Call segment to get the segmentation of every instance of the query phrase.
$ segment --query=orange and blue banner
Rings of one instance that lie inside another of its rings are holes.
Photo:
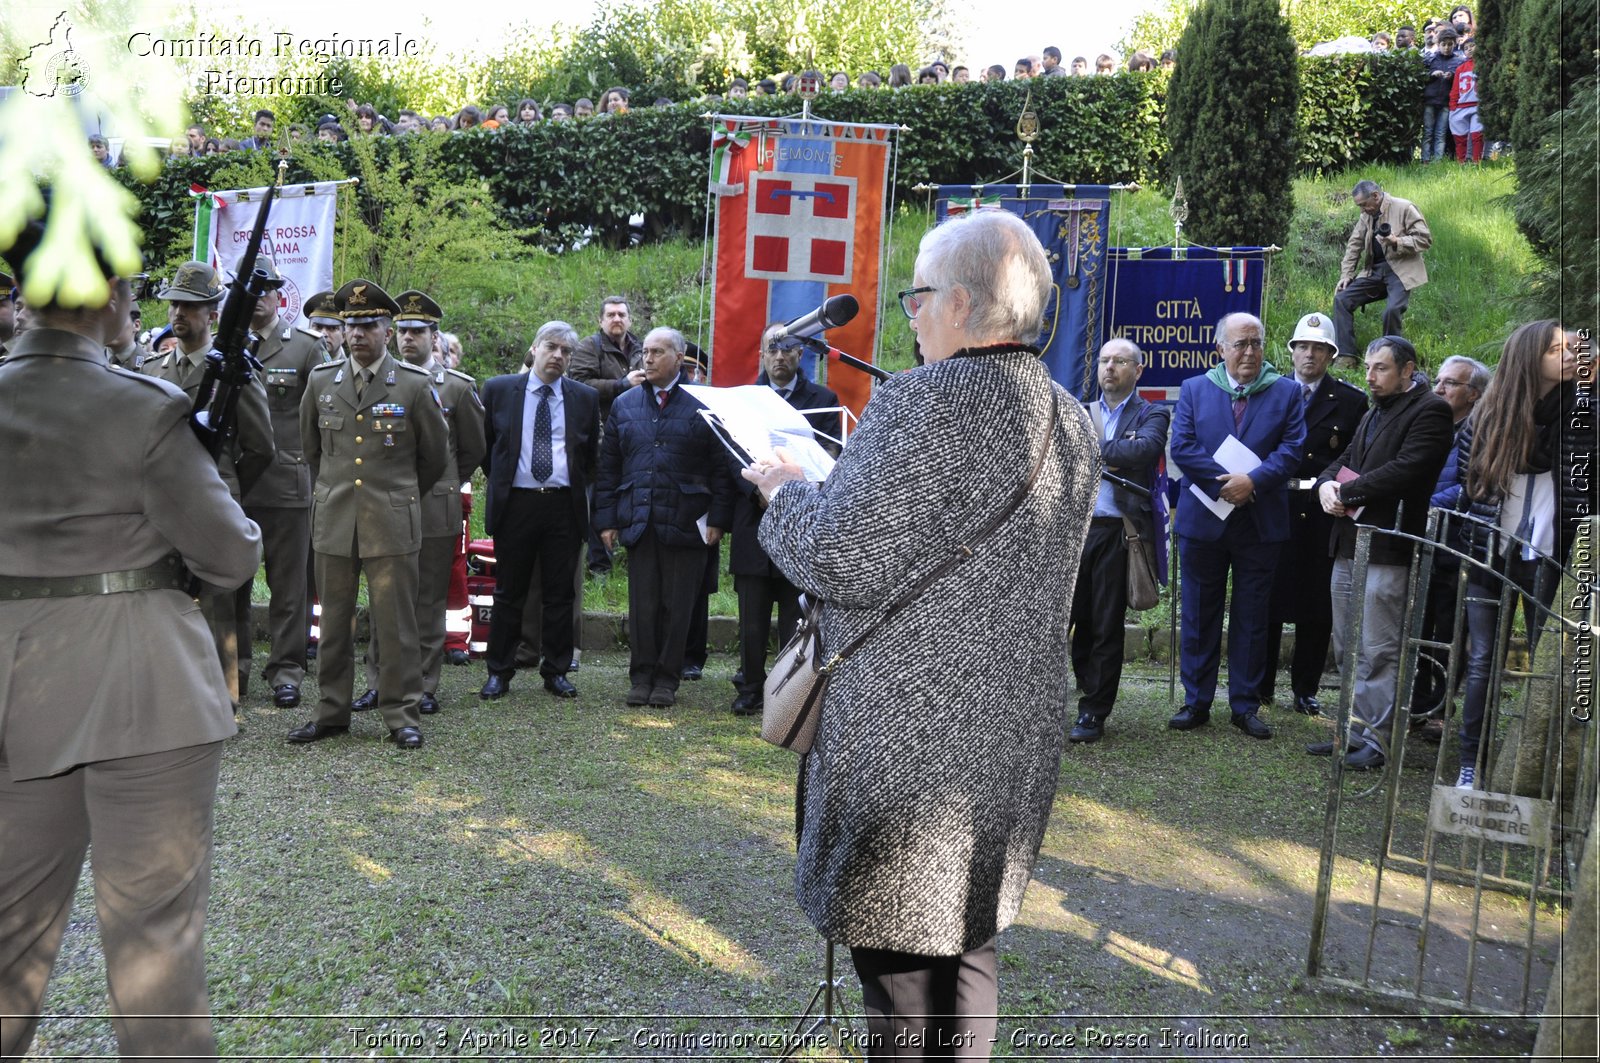
[[[833,347],[868,362],[875,362],[880,328],[880,295],[889,171],[895,126],[832,123],[814,119],[717,116],[713,122],[710,188],[715,195],[715,246],[711,335],[711,381],[720,387],[753,383],[759,373],[759,339],[768,324],[799,319],[833,296],[849,293],[857,299],[862,311],[847,325],[828,331],[824,337]],[[872,379],[852,369],[840,367],[826,382],[858,416],[870,396]],[[816,357],[808,353],[801,364],[811,379],[817,379]]]

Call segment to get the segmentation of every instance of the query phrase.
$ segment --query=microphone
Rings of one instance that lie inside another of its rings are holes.
[[[843,294],[828,299],[815,310],[774,329],[771,339],[802,338],[814,336],[828,329],[840,327],[850,322],[859,312],[859,303],[853,295]]]
[[[821,357],[831,358],[874,377],[880,381],[889,379],[892,374],[877,366],[844,352],[817,338],[805,337],[791,340],[793,344],[804,347]]]

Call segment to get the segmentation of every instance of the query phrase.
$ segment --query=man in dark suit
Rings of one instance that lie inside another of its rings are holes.
[[[773,607],[778,609],[778,640],[781,645],[789,640],[800,620],[799,591],[773,563],[761,547],[757,536],[761,515],[756,488],[740,475],[735,481],[739,494],[733,513],[730,572],[733,576],[739,605],[740,670],[732,712],[736,715],[756,715],[761,712]],[[796,409],[806,410],[840,406],[834,391],[809,380],[800,368],[800,350],[798,342],[776,339],[775,330],[781,326],[773,322],[763,334],[761,356],[762,370],[755,384],[766,385]],[[841,414],[835,412],[806,415],[814,430],[834,439],[841,437]],[[819,436],[819,443],[836,455],[839,445]]]
[[[1294,366],[1294,381],[1301,391],[1306,425],[1305,453],[1293,475],[1289,494],[1290,532],[1279,558],[1267,618],[1267,663],[1259,698],[1264,706],[1272,704],[1284,623],[1296,625],[1290,674],[1294,710],[1313,717],[1321,711],[1316,695],[1327,658],[1332,629],[1332,608],[1327,589],[1333,563],[1328,546],[1334,520],[1322,511],[1311,483],[1347,445],[1368,403],[1364,392],[1331,376],[1327,368],[1339,354],[1331,318],[1315,312],[1302,317],[1288,346]]]
[[[1153,501],[1157,468],[1165,452],[1170,411],[1139,397],[1134,391],[1143,367],[1143,351],[1130,340],[1118,338],[1105,343],[1098,355],[1098,377],[1102,395],[1089,406],[1101,443],[1101,455],[1109,472],[1146,488],[1152,494],[1143,496],[1102,478],[1073,591],[1071,658],[1080,696],[1077,721],[1068,736],[1073,743],[1093,743],[1103,736],[1105,722],[1114,706],[1123,664],[1129,554],[1127,543],[1127,523],[1144,543],[1153,543],[1166,529],[1157,527]]]
[[[488,678],[479,694],[484,700],[505,696],[516,669],[516,656],[532,572],[537,563],[541,574],[541,672],[546,690],[561,698],[577,697],[577,689],[567,677],[573,654],[573,614],[576,607],[575,574],[579,548],[588,530],[587,490],[595,473],[599,432],[599,397],[595,389],[563,376],[579,338],[568,323],[554,320],[540,327],[533,342],[531,372],[493,378],[482,388],[488,448],[484,466],[488,481],[485,529],[496,543],[496,585],[487,650]]]
[[[1319,477],[1318,498],[1325,511],[1336,519],[1332,546],[1336,555],[1331,584],[1336,655],[1357,651],[1350,749],[1345,758],[1346,767],[1362,770],[1384,766],[1396,700],[1402,616],[1413,549],[1410,542],[1380,533],[1373,536],[1365,586],[1357,592],[1351,581],[1357,524],[1419,536],[1425,533],[1430,497],[1454,439],[1451,405],[1433,393],[1418,368],[1415,347],[1401,336],[1385,336],[1373,341],[1366,353],[1367,384],[1374,406],[1363,418],[1347,448]],[[1363,618],[1360,647],[1345,645],[1350,610],[1360,607]],[[1307,745],[1312,755],[1332,755],[1334,742]]]
[[[723,447],[699,413],[703,406],[679,388],[686,340],[676,329],[658,328],[648,333],[643,344],[645,383],[619,394],[605,423],[596,482],[595,523],[608,550],[621,541],[629,550],[630,705],[673,706],[681,675],[690,616],[704,573],[706,546],[716,543],[731,522],[734,490]],[[703,518],[706,522],[704,537],[697,523]]]
[[[1281,544],[1289,537],[1288,480],[1302,457],[1305,429],[1301,390],[1264,361],[1264,325],[1250,314],[1226,314],[1216,325],[1216,345],[1222,363],[1183,383],[1171,430],[1171,456],[1183,476],[1176,522],[1183,575],[1181,597],[1181,668],[1186,704],[1168,723],[1173,730],[1190,730],[1209,722],[1220,657],[1223,607],[1232,570],[1232,600],[1229,612],[1229,701],[1233,724],[1252,738],[1268,739],[1272,730],[1256,716],[1266,659],[1266,624],[1261,604],[1268,598]],[[1232,474],[1217,460],[1218,450],[1230,438],[1248,448],[1258,465],[1243,470],[1244,460],[1230,461]]]

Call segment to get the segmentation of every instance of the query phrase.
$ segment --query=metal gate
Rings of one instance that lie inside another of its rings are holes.
[[[1528,595],[1496,564],[1475,560],[1458,535],[1471,532],[1487,543],[1489,559],[1530,546],[1462,513],[1431,510],[1425,538],[1412,537],[1413,559],[1407,588],[1392,733],[1383,737],[1386,764],[1375,776],[1346,771],[1341,755],[1333,759],[1307,969],[1313,984],[1410,1003],[1427,1011],[1527,1016],[1542,1009],[1596,802],[1596,738],[1593,724],[1596,520],[1582,523],[1566,570],[1545,559],[1536,569],[1545,579]],[[1491,610],[1494,635],[1475,789],[1456,789],[1459,742],[1449,712],[1464,684],[1469,600],[1480,630]],[[1363,612],[1358,600],[1349,610],[1334,750],[1342,751],[1350,735]],[[1424,621],[1435,565],[1456,569],[1452,639],[1425,638]],[[1420,738],[1411,698],[1419,665],[1443,685],[1436,710],[1446,723],[1436,752]],[[1366,587],[1373,528],[1359,528],[1352,574],[1352,595]],[[1519,602],[1525,619],[1527,652],[1510,654]]]

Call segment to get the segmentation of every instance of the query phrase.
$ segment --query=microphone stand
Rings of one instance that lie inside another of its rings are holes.
[[[837,349],[818,337],[792,337],[803,347],[822,358],[833,358],[848,366],[870,375],[881,381],[889,379],[892,374],[870,363]]]

